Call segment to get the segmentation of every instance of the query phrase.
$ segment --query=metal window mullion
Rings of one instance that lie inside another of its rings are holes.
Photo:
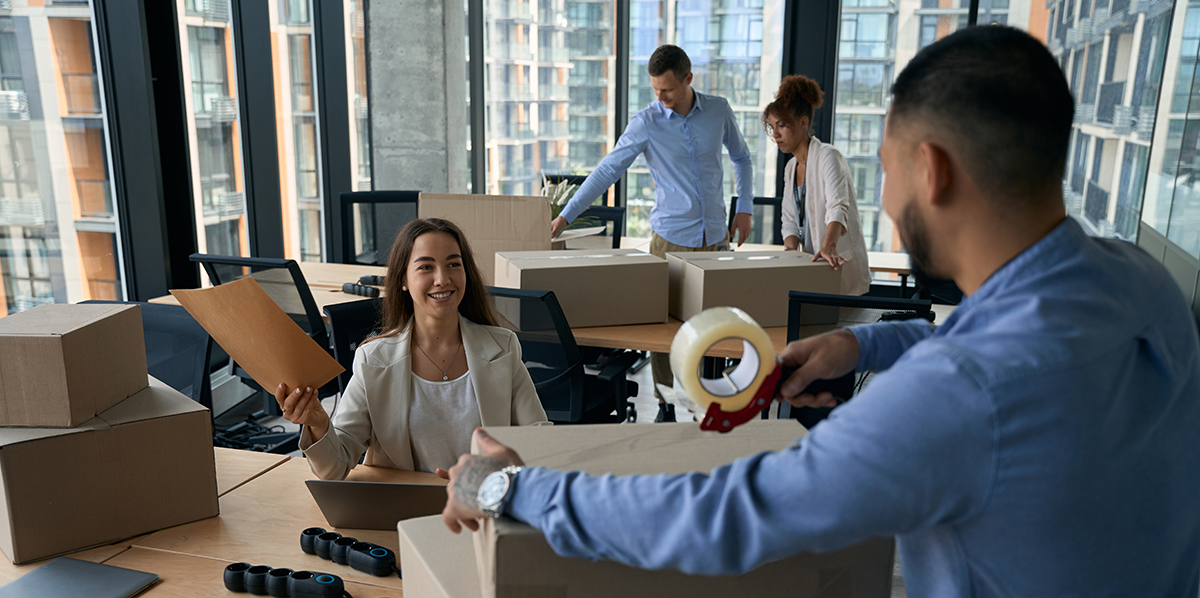
[[[631,9],[630,0],[615,0],[615,76],[614,99],[616,103],[614,113],[614,148],[617,139],[622,135],[629,118],[630,53],[631,23],[630,13]],[[614,201],[616,206],[627,206],[628,173],[624,173],[615,185],[615,196]]]
[[[980,0],[971,0],[968,16],[968,27],[977,25]]]
[[[472,193],[485,194],[487,190],[487,153],[486,149],[485,96],[484,27],[484,0],[469,0],[468,9],[469,69],[470,120],[471,132],[471,149]]]
[[[322,197],[323,220],[325,225],[323,258],[343,264],[341,252],[344,225],[338,199],[341,192],[352,190],[354,166],[350,159],[351,131],[348,116],[350,112],[346,48],[344,0],[314,0],[312,15],[314,20],[313,45],[317,104],[318,166]]]

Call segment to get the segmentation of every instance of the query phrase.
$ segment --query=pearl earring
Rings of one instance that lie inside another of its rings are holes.
[[[403,285],[402,286],[402,290],[407,291],[407,287]]]

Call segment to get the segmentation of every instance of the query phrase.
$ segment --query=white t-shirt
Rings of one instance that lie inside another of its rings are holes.
[[[448,469],[455,464],[461,455],[470,452],[472,434],[475,428],[482,425],[477,402],[469,371],[458,378],[448,381],[428,381],[415,374],[411,375],[413,388],[409,417],[409,429],[415,469],[432,473],[437,468]]]

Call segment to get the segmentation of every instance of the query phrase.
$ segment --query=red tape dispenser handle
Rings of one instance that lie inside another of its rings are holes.
[[[706,431],[729,432],[734,428],[751,420],[770,405],[783,378],[783,366],[777,362],[775,368],[765,379],[748,404],[740,410],[733,412],[724,411],[718,403],[711,403],[700,425],[700,429]]]

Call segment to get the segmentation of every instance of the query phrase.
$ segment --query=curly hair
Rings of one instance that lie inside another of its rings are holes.
[[[765,129],[770,130],[769,117],[773,115],[786,123],[791,124],[803,117],[808,116],[811,125],[814,110],[822,106],[824,94],[817,82],[811,78],[801,75],[789,75],[782,80],[774,101],[765,108],[761,117],[761,121]]]

